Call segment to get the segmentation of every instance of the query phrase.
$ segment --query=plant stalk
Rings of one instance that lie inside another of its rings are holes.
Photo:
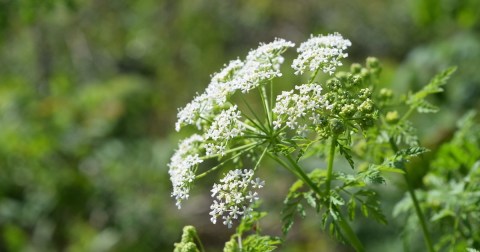
[[[344,233],[345,237],[353,248],[358,252],[365,252],[364,248],[361,242],[353,230],[348,223],[340,213],[340,218],[337,223],[339,224]],[[319,197],[326,196],[321,191],[315,184],[294,160],[289,156],[286,157],[293,168],[294,169],[285,167],[289,170],[294,170],[296,175],[300,175],[301,179],[308,184],[310,188],[316,192]],[[336,138],[334,142],[332,140],[333,152],[335,148]],[[332,207],[338,212],[340,212],[336,205]],[[333,168],[333,156],[330,163]],[[282,165],[284,166],[286,165],[283,161]]]
[[[332,139],[330,149],[327,166],[326,188],[326,194],[328,198],[330,194],[331,185],[331,182],[333,170],[333,164],[334,160],[336,143],[337,139],[335,135]]]
[[[413,187],[410,182],[410,180],[408,176],[408,172],[403,161],[401,163],[401,167],[405,172],[403,177],[404,177],[410,197],[411,197],[413,202],[416,214],[420,222],[426,246],[427,247],[429,252],[434,252],[433,244],[431,238],[430,234],[427,227],[424,215],[421,209],[417,198]],[[398,148],[396,144],[393,140],[394,139],[390,138],[389,141],[393,151],[396,153],[398,152]]]

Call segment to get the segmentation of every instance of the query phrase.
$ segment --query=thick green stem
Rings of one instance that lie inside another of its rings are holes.
[[[411,198],[413,202],[416,214],[420,222],[421,227],[422,229],[424,240],[429,252],[434,252],[433,244],[431,238],[430,234],[427,227],[424,215],[421,209],[417,198],[413,187],[410,182],[410,180],[408,176],[408,172],[403,161],[402,160],[401,165],[401,166],[405,172],[404,174],[404,178],[407,186],[407,189]],[[391,137],[389,141],[393,151],[396,153],[398,152],[398,148],[396,144],[392,138]]]
[[[329,196],[331,187],[331,183],[333,170],[333,164],[334,160],[336,143],[337,139],[336,137],[332,137],[332,141],[331,142],[329,155],[328,160],[327,168],[326,187],[326,195]]]

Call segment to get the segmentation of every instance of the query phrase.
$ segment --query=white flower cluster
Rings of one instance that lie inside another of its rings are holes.
[[[292,68],[296,70],[295,74],[303,74],[307,69],[313,72],[320,68],[325,73],[332,75],[337,67],[342,65],[340,60],[347,57],[349,54],[342,52],[352,45],[348,39],[344,39],[339,33],[336,33],[325,36],[318,36],[314,37],[313,34],[310,39],[300,45],[301,46],[297,49],[299,56],[293,61]]]
[[[239,60],[233,60],[218,73],[212,76],[212,80],[203,94],[198,95],[182,109],[177,114],[178,121],[176,123],[176,130],[179,131],[183,125],[190,125],[195,124],[197,128],[201,129],[203,118],[211,118],[216,107],[223,105],[228,97],[236,91],[236,87],[231,84],[232,79],[236,72],[240,70],[243,66],[243,62]]]
[[[180,210],[182,200],[188,199],[191,186],[195,178],[195,167],[204,161],[198,156],[199,144],[203,142],[204,138],[199,135],[195,134],[185,139],[180,142],[179,147],[172,157],[169,164],[169,173],[173,188],[172,197],[175,197],[176,201],[176,205]]]
[[[287,49],[294,46],[294,43],[281,39],[277,39],[269,44],[261,44],[257,49],[250,51],[245,61],[237,60],[232,61],[222,70],[213,76],[211,82],[203,94],[199,95],[182,109],[181,109],[177,115],[178,120],[176,124],[176,130],[179,131],[183,125],[196,125],[200,130],[202,127],[202,120],[206,118],[212,118],[217,107],[223,106],[230,95],[240,89],[244,94],[257,87],[266,81],[276,77],[281,76],[280,67],[284,60],[281,54]]]
[[[294,90],[287,91],[283,91],[282,94],[278,95],[276,99],[276,104],[272,111],[273,111],[276,118],[273,122],[275,129],[279,129],[285,125],[291,129],[296,130],[300,133],[303,133],[306,129],[307,125],[312,124],[320,124],[320,109],[331,109],[331,107],[322,95],[322,87],[317,84],[303,84],[294,88],[300,92],[298,94],[294,93]],[[310,121],[303,123],[298,122],[301,118],[310,120]]]
[[[262,188],[264,185],[264,181],[260,180],[259,178],[253,179],[254,171],[245,169],[243,170],[237,169],[228,172],[226,176],[220,180],[221,184],[213,184],[212,197],[215,198],[212,205],[210,214],[212,223],[216,223],[218,217],[222,216],[223,224],[231,228],[234,220],[242,216],[248,216],[252,209],[251,205],[259,199],[257,192],[248,189],[253,189]]]
[[[283,74],[280,71],[280,65],[283,63],[284,59],[281,55],[287,48],[296,46],[295,44],[286,40],[277,38],[273,42],[266,44],[261,43],[258,48],[249,52],[246,59],[244,67],[239,71],[234,85],[244,93],[259,86],[262,83],[275,77],[279,77]]]
[[[205,146],[206,151],[206,155],[219,154],[223,156],[228,141],[236,137],[244,134],[245,127],[239,119],[241,118],[240,114],[241,114],[236,105],[234,105],[228,109],[223,111],[218,115],[214,119],[210,127],[205,135],[205,140],[213,140],[213,142],[207,143]]]

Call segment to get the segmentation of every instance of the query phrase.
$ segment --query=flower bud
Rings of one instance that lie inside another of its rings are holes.
[[[391,111],[386,114],[386,119],[387,123],[392,124],[394,124],[398,122],[400,118],[399,119],[399,115],[397,111]]]
[[[383,88],[380,91],[380,98],[386,100],[391,99],[393,95],[393,91],[391,89]]]
[[[353,63],[350,68],[350,71],[355,74],[361,73],[360,72],[362,68],[362,66],[361,65],[357,63]]]
[[[338,119],[334,119],[330,120],[330,128],[333,134],[338,135],[344,132],[345,131],[345,127],[342,121]]]
[[[366,60],[366,64],[368,68],[375,69],[376,69],[380,68],[380,64],[377,58],[373,57],[368,57]]]

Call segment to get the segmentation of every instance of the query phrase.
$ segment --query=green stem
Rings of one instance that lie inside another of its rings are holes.
[[[270,129],[270,131],[272,127],[272,123],[271,112],[268,104],[269,104],[266,93],[265,86],[261,86],[261,87],[259,90],[262,102],[265,112],[265,113],[267,116],[267,121]]]
[[[327,168],[326,187],[326,194],[327,196],[330,195],[331,184],[333,169],[333,164],[334,160],[336,143],[337,139],[336,136],[332,137],[332,138],[329,155],[328,160]]]
[[[295,170],[296,174],[300,175],[301,179],[306,183],[307,183],[312,190],[313,190],[321,197],[325,196],[321,191],[315,184],[301,168],[297,163],[291,156],[287,156],[287,158],[289,162]]]
[[[312,75],[308,83],[310,84],[314,82],[313,81],[315,80],[315,78],[317,75],[320,69],[321,68],[317,68],[313,74]]]
[[[358,252],[364,252],[365,250],[361,242],[346,220],[342,214],[339,215],[340,219],[337,221],[344,232],[344,234],[352,247]]]
[[[412,199],[417,216],[419,218],[422,229],[423,234],[425,241],[427,247],[430,252],[434,252],[434,250],[430,236],[423,213],[419,205],[419,203],[414,190],[410,183],[407,173],[405,173],[404,176],[405,179],[407,184],[408,191]]]
[[[222,166],[229,161],[234,159],[238,157],[244,153],[252,149],[257,147],[257,145],[260,145],[263,143],[255,143],[256,145],[253,145],[247,148],[244,148],[243,150],[229,158],[225,160],[216,166],[196,176],[195,179],[199,179],[216,170]],[[241,147],[246,147],[244,146],[243,146]]]
[[[194,237],[197,241],[198,245],[199,245],[200,249],[201,252],[205,252],[204,246],[203,245],[197,233],[198,232],[194,232]]]
[[[361,252],[365,251],[363,246],[361,242],[346,220],[344,219],[343,215],[339,214],[340,218],[338,221],[338,223],[343,231],[346,239],[348,240],[350,244],[357,252]],[[290,156],[286,156],[289,162],[293,166],[293,170],[296,171],[296,174],[300,175],[303,181],[309,185],[311,189],[315,191],[319,197],[326,196],[321,191],[295,161]],[[340,212],[337,206],[334,205],[333,207],[335,211]],[[335,146],[333,143],[336,143],[336,140],[332,141],[333,151],[334,151]],[[333,156],[331,162],[333,164]]]
[[[245,149],[255,145],[256,145],[260,144],[258,142],[255,142],[251,143],[244,145],[225,151],[224,155],[226,155],[230,153]],[[223,155],[219,154],[214,154],[212,155],[211,155],[200,157],[200,159],[205,160],[216,157],[219,157]]]
[[[427,227],[424,215],[421,209],[417,198],[413,187],[410,182],[410,179],[409,179],[407,170],[403,161],[400,163],[401,167],[405,171],[404,176],[405,181],[407,186],[407,189],[411,198],[413,202],[416,214],[420,222],[421,227],[422,229],[424,240],[429,252],[434,252],[433,244],[431,238],[430,234]],[[390,137],[389,141],[393,151],[396,153],[399,151],[397,146],[395,142]]]

